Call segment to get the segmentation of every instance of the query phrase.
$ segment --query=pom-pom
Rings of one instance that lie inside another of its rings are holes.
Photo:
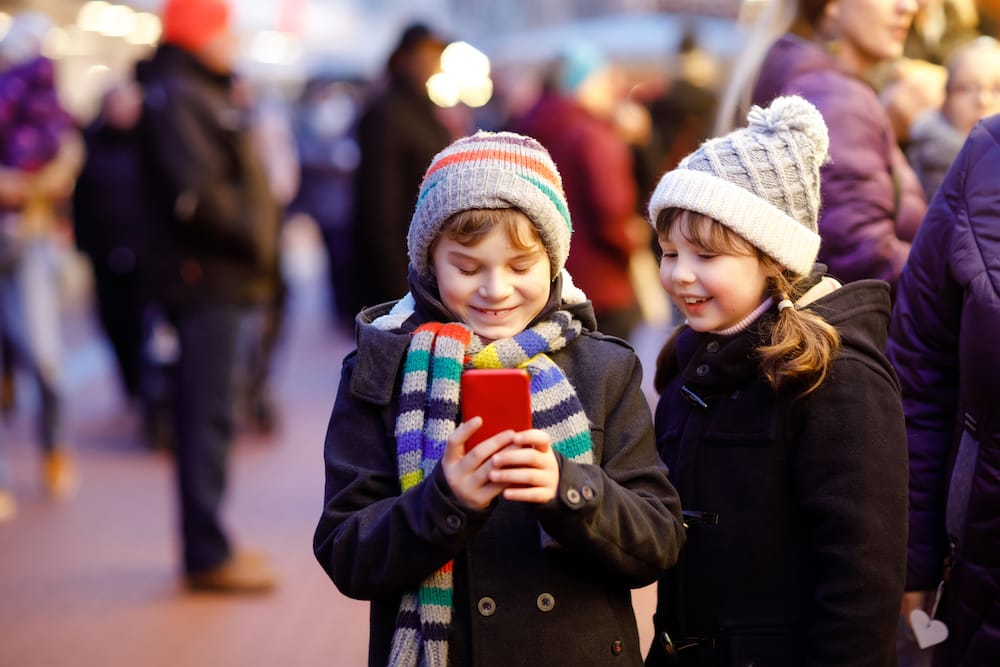
[[[805,134],[815,145],[818,153],[825,157],[829,147],[829,137],[827,127],[821,113],[809,102],[801,97],[795,95],[775,98],[767,109],[755,105],[748,114],[748,123],[751,130],[773,133],[782,132],[799,132]]]

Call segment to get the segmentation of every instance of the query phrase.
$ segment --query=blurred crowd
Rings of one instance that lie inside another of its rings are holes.
[[[264,554],[232,545],[220,519],[231,440],[241,430],[272,434],[280,425],[280,398],[272,395],[271,367],[281,336],[288,290],[280,265],[282,224],[296,218],[312,221],[327,257],[330,326],[350,330],[360,309],[400,298],[410,287],[406,237],[424,170],[451,141],[479,129],[512,130],[534,137],[546,147],[561,172],[575,233],[566,266],[592,303],[600,331],[629,341],[642,325],[680,323],[657,283],[656,243],[645,218],[648,200],[660,176],[709,138],[732,129],[753,104],[765,105],[777,95],[800,94],[821,111],[829,128],[831,161],[823,167],[819,260],[842,282],[876,278],[890,282],[897,304],[890,345],[903,382],[904,406],[918,411],[933,388],[941,419],[928,426],[926,412],[906,413],[910,424],[948,435],[934,454],[913,450],[911,530],[924,541],[910,539],[910,562],[928,565],[908,571],[907,590],[925,592],[902,610],[928,609],[943,566],[942,522],[954,452],[951,436],[968,416],[968,388],[959,377],[977,363],[960,356],[960,340],[942,334],[942,353],[952,371],[926,377],[907,341],[921,331],[976,326],[957,315],[963,299],[952,299],[947,314],[917,307],[919,288],[965,290],[955,263],[930,278],[908,260],[925,261],[951,246],[911,253],[926,215],[945,225],[969,224],[959,203],[965,191],[949,189],[950,169],[980,120],[1000,112],[1000,3],[965,0],[773,0],[758,18],[739,63],[722,63],[692,30],[659,71],[632,69],[589,41],[565,43],[554,60],[539,67],[529,89],[503,90],[503,76],[488,107],[443,109],[431,102],[426,86],[451,38],[426,24],[412,24],[402,32],[374,82],[335,74],[312,76],[293,99],[243,78],[236,71],[231,13],[224,0],[166,0],[161,43],[130,77],[107,88],[96,117],[82,122],[62,110],[55,87],[54,63],[41,53],[49,19],[32,11],[15,15],[0,49],[0,410],[20,410],[14,373],[23,372],[36,385],[40,481],[52,499],[70,500],[82,481],[64,418],[66,396],[62,386],[60,268],[74,249],[88,257],[94,279],[96,312],[114,354],[124,402],[142,418],[141,439],[151,448],[171,451],[176,465],[184,580],[195,590],[265,591],[276,581]],[[0,521],[13,519],[18,511],[0,441]],[[901,620],[899,654],[913,666],[929,661]],[[947,610],[955,637],[977,619],[954,596]],[[973,258],[991,267],[976,280],[997,282],[999,256]],[[980,456],[999,452],[995,429],[978,443]],[[983,344],[978,351],[995,367],[998,354]],[[995,523],[980,538],[997,544]],[[995,173],[980,186],[997,191]],[[1000,502],[994,479],[989,503]]]

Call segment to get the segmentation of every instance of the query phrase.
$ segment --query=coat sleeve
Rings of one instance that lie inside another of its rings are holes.
[[[945,498],[948,450],[953,439],[959,391],[958,376],[958,341],[962,294],[949,267],[956,213],[953,207],[957,194],[952,183],[945,183],[935,200],[918,233],[910,259],[901,277],[891,321],[887,354],[899,374],[903,395],[909,451],[910,478],[909,543],[906,587],[910,590],[929,590],[934,588],[941,577],[947,546],[944,524]]]
[[[326,480],[324,506],[314,537],[314,552],[319,562],[342,593],[356,599],[371,599],[398,594],[417,587],[422,580],[453,558],[463,549],[489,512],[471,512],[462,508],[451,493],[439,466],[421,483],[403,492],[398,481],[393,432],[385,417],[391,409],[360,399],[352,394],[353,357],[349,357],[345,363],[324,446]]]
[[[799,499],[805,545],[816,582],[809,618],[804,620],[806,653],[808,665],[890,665],[905,571],[907,483],[905,430],[898,384],[888,366],[874,367],[869,360],[850,356],[842,349],[823,386],[801,402],[795,439],[800,443],[793,460],[794,494]]]
[[[830,139],[830,162],[821,168],[822,204],[820,211],[819,230],[822,237],[821,260],[827,263],[831,274],[844,282],[867,278],[878,278],[895,285],[910,250],[910,241],[926,207],[918,182],[902,156],[894,155],[898,149],[886,116],[873,92],[860,82],[823,74],[798,78],[787,92],[800,94],[817,106],[827,123]]]
[[[603,430],[603,441],[597,464],[581,464],[560,458],[561,468],[557,499],[543,507],[541,513],[542,528],[564,547],[590,554],[607,569],[606,573],[616,573],[632,587],[649,584],[675,563],[684,538],[679,497],[668,479],[668,471],[656,452],[648,404],[640,388],[641,370],[637,358],[632,354],[631,368],[624,372],[625,382],[603,398],[611,406],[598,430]]]

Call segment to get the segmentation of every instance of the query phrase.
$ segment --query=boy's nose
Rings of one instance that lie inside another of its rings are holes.
[[[496,299],[503,298],[510,294],[511,288],[510,281],[505,278],[501,272],[490,272],[485,276],[483,281],[479,288],[479,295],[485,298]]]

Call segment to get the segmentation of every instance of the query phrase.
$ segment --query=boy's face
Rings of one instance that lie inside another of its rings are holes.
[[[551,282],[551,263],[543,245],[538,239],[531,222],[523,213],[516,212],[518,239],[530,239],[528,248],[517,247],[506,230],[500,226],[495,227],[475,245],[465,246],[444,234],[435,244],[430,258],[443,304],[461,321],[471,327],[475,333],[488,340],[508,338],[520,333],[541,311],[548,301]]]

